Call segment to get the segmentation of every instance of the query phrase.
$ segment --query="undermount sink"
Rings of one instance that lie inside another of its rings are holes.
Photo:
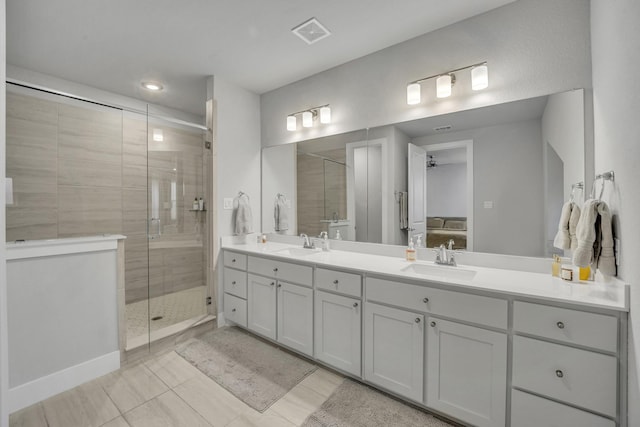
[[[285,248],[274,251],[273,253],[296,257],[303,257],[312,255],[322,252],[316,249],[310,249],[294,247]]]
[[[426,276],[437,277],[441,277],[453,279],[471,280],[476,276],[476,271],[450,266],[442,266],[413,263],[401,269],[404,272],[408,272]]]

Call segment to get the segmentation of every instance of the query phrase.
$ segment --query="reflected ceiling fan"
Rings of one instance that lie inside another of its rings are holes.
[[[437,163],[433,155],[427,155],[427,160],[426,164],[427,168],[433,168],[437,166]]]

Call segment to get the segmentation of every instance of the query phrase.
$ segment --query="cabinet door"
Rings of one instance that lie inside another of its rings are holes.
[[[410,312],[370,303],[366,303],[365,308],[365,339],[364,376],[366,380],[405,397],[421,402],[423,398],[424,334],[424,316]]]
[[[481,328],[469,326],[430,317],[427,335],[428,348],[427,361],[427,406],[479,427],[505,425],[506,409],[507,343],[506,334],[486,330]]]
[[[247,287],[248,293],[247,297],[248,309],[248,329],[272,339],[276,340],[276,280],[250,274],[249,273]]]
[[[350,373],[359,378],[361,374],[361,300],[332,294],[317,290],[315,297],[315,357],[320,360],[334,367]]]
[[[313,291],[309,288],[284,282],[278,282],[277,287],[278,336],[277,340],[281,343],[310,356],[313,356]]]

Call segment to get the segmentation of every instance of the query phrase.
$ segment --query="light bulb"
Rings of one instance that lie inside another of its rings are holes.
[[[472,68],[471,72],[472,84],[472,90],[480,90],[484,89],[488,87],[488,68],[487,64],[483,64]]]
[[[324,124],[328,124],[331,123],[331,110],[329,106],[325,106],[320,108],[320,123]]]
[[[449,97],[452,92],[452,77],[449,73],[445,75],[439,76],[436,80],[436,97],[441,98]]]
[[[293,115],[289,115],[291,116],[287,116],[287,130],[290,131],[295,131],[297,128],[297,120],[295,116]]]
[[[162,84],[155,82],[150,81],[146,81],[141,83],[142,87],[149,90],[154,91],[161,91],[163,88]]]
[[[302,126],[307,128],[312,127],[312,120],[313,116],[311,111],[306,111],[302,113]]]
[[[419,83],[412,83],[407,86],[407,104],[410,105],[415,105],[420,103],[421,101],[421,88]]]

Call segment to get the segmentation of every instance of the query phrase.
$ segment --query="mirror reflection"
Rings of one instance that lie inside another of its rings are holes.
[[[558,224],[562,204],[569,196],[572,184],[585,180],[585,151],[584,92],[582,89],[459,112],[263,149],[262,231],[296,235],[303,233],[315,236],[326,230],[330,237],[366,242],[406,245],[410,237],[431,248],[454,239],[455,248],[483,252],[530,256],[547,256],[554,252],[552,243]],[[284,195],[286,229],[278,229],[274,212],[278,194]]]

